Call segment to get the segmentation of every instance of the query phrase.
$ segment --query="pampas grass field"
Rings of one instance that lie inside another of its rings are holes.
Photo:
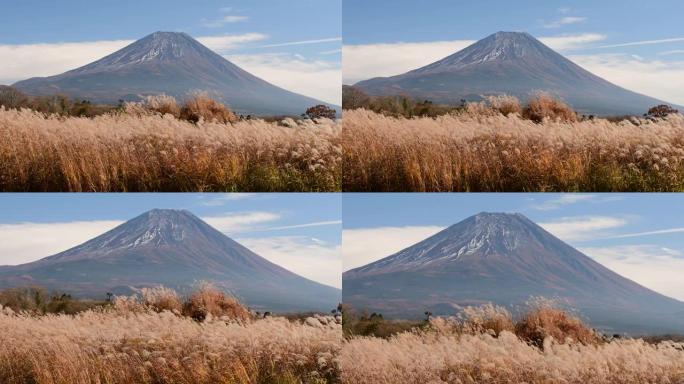
[[[87,310],[74,315],[22,312],[0,307],[0,383],[8,384],[171,383],[250,383],[314,384],[339,382],[339,369],[336,358],[342,345],[341,324],[316,317],[299,320],[290,320],[283,317],[248,317],[244,308],[237,302],[211,290],[194,294],[182,307],[175,293],[162,289],[144,292],[142,298],[118,298],[111,306]],[[190,315],[197,311],[205,311],[201,320],[185,315],[188,310]]]
[[[345,342],[340,354],[340,366],[342,373],[342,382],[347,384],[432,383],[467,384],[485,383],[574,384],[607,384],[684,383],[684,343],[662,341],[656,344],[648,343],[641,339],[609,339],[600,337],[576,319],[562,312],[547,308],[532,312],[517,322],[512,321],[506,311],[490,307],[483,309],[474,309],[466,319],[434,318],[426,326],[385,338],[369,336],[354,336]]]
[[[0,106],[0,191],[174,191],[179,192],[222,191],[338,191],[341,187],[341,122],[325,119],[296,121],[290,118],[273,123],[257,119],[236,121],[200,120],[195,123],[178,118],[169,113],[156,113],[140,108],[90,117],[49,115],[27,109],[6,109]]]
[[[684,116],[676,114],[658,119],[633,118],[615,122],[600,118],[581,120],[545,119],[538,123],[515,112],[506,115],[474,104],[462,112],[433,117],[415,117],[389,116],[364,109],[345,110],[342,143],[344,154],[343,190],[353,192],[376,191],[480,191],[485,192],[520,191],[684,191]]]

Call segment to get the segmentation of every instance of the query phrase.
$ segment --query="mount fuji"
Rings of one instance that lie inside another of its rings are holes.
[[[82,297],[103,298],[108,291],[117,294],[132,294],[137,288],[163,285],[183,292],[199,281],[207,281],[235,295],[251,307],[274,311],[328,311],[338,303],[341,297],[341,290],[309,280],[266,260],[207,224],[188,211],[154,209],[144,213],[93,239],[61,253],[28,264],[0,267],[0,288],[36,285]]]
[[[563,100],[580,113],[602,115],[641,115],[651,107],[667,102],[627,90],[609,82],[587,71],[545,45],[529,34],[520,32],[498,32],[487,37],[454,54],[428,65],[397,76],[375,78],[359,82],[353,85],[372,96],[403,95],[422,100],[427,99],[437,103],[456,104],[462,100],[479,101],[485,96],[504,94],[515,96],[524,101],[537,92],[543,91]]]
[[[99,60],[79,68],[54,76],[28,79],[14,83],[14,87],[32,96],[43,95],[63,94],[76,99],[85,99],[97,103],[116,104],[119,100],[134,101],[148,95],[168,94],[182,100],[194,91],[206,91],[212,97],[226,104],[237,113],[263,115],[293,115],[298,116],[312,105],[325,104],[334,108],[338,108],[318,100],[291,92],[269,83],[249,73],[203,45],[185,33],[167,32],[155,32]]]
[[[643,333],[684,333],[684,303],[657,293],[615,273],[557,238],[521,214],[480,213],[445,229],[437,234],[395,254],[343,274],[343,302],[356,309],[380,312],[386,316],[397,318],[419,318],[425,310],[442,315],[452,315],[464,307],[492,303],[505,306],[513,310],[523,305],[532,297],[544,297],[558,300],[574,309],[595,328],[618,332]]]

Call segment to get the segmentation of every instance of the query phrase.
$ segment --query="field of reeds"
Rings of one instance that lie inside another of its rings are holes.
[[[0,382],[4,384],[169,383],[250,383],[337,383],[340,379],[337,357],[342,344],[341,324],[332,317],[318,316],[302,320],[260,316],[250,312],[234,299],[212,289],[204,288],[185,299],[179,298],[173,291],[163,288],[146,289],[137,297],[117,298],[109,305],[72,314],[39,313],[35,311],[16,311],[0,305]]]
[[[190,191],[339,191],[341,187],[341,122],[323,118],[298,120],[287,118],[275,121],[240,118],[222,106],[200,98],[188,101],[184,107],[158,100],[144,105],[133,104],[92,117],[65,116],[55,113],[48,114],[29,109],[7,109],[0,106],[0,191]]]
[[[551,308],[536,308],[514,322],[508,312],[500,308],[488,306],[468,309],[460,318],[433,318],[424,326],[385,338],[369,336],[352,336],[345,343],[340,356],[342,382],[347,384],[432,383],[466,384],[493,383],[524,383],[605,384],[680,383],[684,381],[684,343],[669,341],[649,343],[641,339],[603,337],[597,334],[576,318],[562,311]]]
[[[392,116],[363,109],[345,110],[342,138],[344,175],[343,191],[477,191],[488,192],[511,191],[684,191],[684,116],[677,114],[656,118],[632,118],[615,121],[599,118],[582,118],[569,113],[561,106],[549,117],[535,105],[524,108],[497,100],[502,104],[494,107],[479,103],[466,106],[461,110],[439,116],[417,117]]]

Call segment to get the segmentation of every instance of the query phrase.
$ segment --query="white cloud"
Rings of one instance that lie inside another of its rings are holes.
[[[341,42],[343,38],[339,37],[334,37],[332,38],[315,39],[309,40],[305,40],[288,42],[265,45],[261,47],[282,47],[287,46],[304,45],[317,44],[333,42]]]
[[[680,274],[684,269],[684,259],[680,251],[653,245],[623,245],[625,246],[579,248],[579,250],[588,255],[606,267],[621,275],[637,282],[655,291],[680,300],[684,300],[684,280]]]
[[[585,21],[588,19],[585,17],[579,17],[567,16],[546,24],[543,26],[546,28],[557,28],[561,27],[565,25],[568,25],[580,23]]]
[[[55,75],[87,64],[97,60],[131,44],[134,40],[112,40],[110,41],[95,41],[64,43],[9,45],[0,44],[0,84],[11,84],[17,81],[33,77],[39,77]],[[226,51],[247,43],[266,39],[267,35],[256,33],[248,33],[239,35],[206,36],[197,38],[200,42],[217,51]]]
[[[583,48],[592,43],[604,40],[608,37],[604,35],[595,33],[583,33],[585,34],[556,36],[548,37],[540,37],[539,40],[553,49],[559,51],[565,51]]]
[[[595,195],[583,194],[579,194],[573,193],[571,194],[563,194],[556,198],[550,199],[540,204],[533,206],[534,209],[541,210],[553,210],[561,208],[567,205],[583,202],[589,201],[595,198]]]
[[[555,221],[538,223],[543,228],[555,236],[565,241],[580,241],[594,239],[598,237],[603,231],[622,227],[628,224],[627,220],[623,218],[604,216],[581,216],[577,217],[565,217]]]
[[[100,41],[69,43],[39,44],[9,45],[0,45],[0,84],[11,84],[17,81],[33,77],[55,75],[82,66],[114,52],[130,44],[133,40],[116,40],[114,41]]]
[[[285,89],[337,105],[341,105],[341,69],[338,62],[319,60],[308,60],[294,55],[280,54],[253,54],[249,55],[230,55],[224,57],[247,70],[251,73],[265,80]]]
[[[215,20],[203,20],[203,26],[211,28],[218,28],[230,23],[244,22],[250,19],[246,16],[234,15],[226,15],[219,19]]]
[[[318,239],[302,236],[280,236],[264,238],[238,238],[236,241],[272,262],[281,266],[295,273],[315,281],[338,288],[342,287],[341,274],[341,268],[342,264],[340,246],[326,243]]]
[[[455,40],[453,41],[442,41],[411,43],[398,43],[355,45],[344,45],[342,49],[343,73],[344,84],[351,84],[374,77],[397,75],[420,67],[441,59],[474,43],[474,40]]]
[[[343,229],[342,234],[343,271],[345,271],[362,266],[385,257],[389,256],[421,241],[431,236],[444,229],[444,227],[436,226],[406,226],[404,227],[385,227],[354,229]]]
[[[30,223],[0,224],[0,265],[13,265],[22,264],[38,260],[45,257],[50,256],[80,244],[106,232],[123,223],[122,221],[110,220],[86,221],[43,223]]]
[[[568,57],[579,65],[591,72],[607,80],[625,88],[634,91],[669,102],[684,105],[684,92],[684,61],[670,62],[655,60],[641,60],[625,54],[598,54],[594,55],[575,55]]]
[[[259,225],[272,222],[280,219],[281,215],[270,212],[241,212],[239,213],[230,213],[219,216],[202,217],[202,220],[216,229],[227,234],[232,234],[248,232],[257,229]]]
[[[426,65],[439,60],[460,50],[474,43],[474,40],[456,40],[452,41],[440,41],[409,43],[397,43],[354,45],[343,45],[343,78],[345,84],[351,84],[374,77],[389,76],[397,75]],[[554,49],[559,50],[577,49],[591,43],[605,39],[604,35],[589,33],[585,34],[548,37],[541,37],[540,40]]]

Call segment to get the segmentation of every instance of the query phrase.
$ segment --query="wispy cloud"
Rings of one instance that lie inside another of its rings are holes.
[[[548,210],[553,210],[561,208],[565,206],[581,202],[586,202],[595,199],[596,195],[584,194],[577,194],[573,193],[571,194],[563,194],[555,198],[547,200],[540,204],[534,205],[533,208],[539,210],[547,211]]]
[[[249,20],[249,17],[245,16],[231,15],[226,15],[219,19],[215,20],[204,20],[202,23],[203,26],[210,28],[219,28],[227,24],[231,23],[244,22]]]
[[[233,234],[248,232],[262,228],[262,224],[270,223],[278,220],[281,218],[280,214],[272,212],[241,212],[237,213],[230,213],[214,216],[206,216],[201,219],[210,225],[220,231],[230,235]]]
[[[650,40],[631,42],[616,44],[599,46],[595,48],[609,48],[622,47],[635,46],[648,45],[668,43],[676,42],[680,42],[684,41],[684,37],[676,37],[674,38],[670,38],[654,40]]]
[[[603,265],[619,274],[635,281],[655,291],[684,301],[684,281],[681,277],[681,273],[684,269],[684,258],[681,251],[651,244],[641,244],[637,245],[624,245],[608,247],[584,247],[578,249]]]
[[[234,201],[238,201],[252,198],[257,195],[253,193],[228,193],[224,194],[212,194],[209,198],[205,197],[200,204],[206,206],[222,206]]]
[[[328,38],[308,40],[296,41],[280,43],[266,45],[260,46],[265,48],[276,47],[283,47],[288,46],[303,45],[316,44],[334,42],[338,42],[342,41],[342,37],[334,37],[332,38]]]
[[[543,228],[557,237],[565,241],[582,241],[594,239],[598,237],[605,237],[605,230],[616,229],[624,226],[630,223],[625,218],[606,216],[578,216],[576,217],[566,217],[551,221],[537,223]]]
[[[245,22],[249,20],[249,16],[239,15],[235,15],[231,14],[229,15],[225,15],[217,19],[207,20],[209,19],[202,19],[202,25],[209,28],[219,28],[227,24],[242,22]],[[218,10],[222,13],[232,13],[234,8],[230,7],[223,7]]]
[[[385,227],[350,229],[346,229],[342,231],[342,238],[343,270],[345,271],[362,266],[390,255],[425,239],[444,229],[444,227],[438,226],[407,226],[403,227]]]
[[[199,42],[205,45],[209,48],[219,53],[231,50],[249,43],[264,40],[269,36],[261,33],[244,33],[246,34],[232,35],[204,36],[196,38]]]
[[[342,263],[340,246],[324,242],[319,239],[303,236],[277,236],[265,238],[238,238],[236,241],[272,262],[300,275],[315,281],[338,288],[342,288],[341,275],[341,267]]]
[[[282,230],[293,229],[313,227],[325,226],[334,225],[341,225],[343,221],[339,220],[332,220],[328,221],[321,221],[301,224],[273,227],[268,228],[265,230]]]
[[[673,55],[684,54],[684,50],[672,50],[668,51],[660,52],[659,55],[664,56]]]
[[[69,222],[35,223],[30,222],[11,224],[0,224],[0,265],[13,265],[22,264],[38,260],[45,257],[50,256],[80,244],[106,232],[123,223],[123,221],[111,220],[102,220],[98,221],[75,221]]]
[[[608,37],[602,34],[594,33],[583,33],[583,34],[542,37],[538,38],[542,42],[555,50],[562,51],[567,51],[585,48],[593,43],[604,40]]]
[[[612,239],[631,238],[649,236],[669,234],[684,233],[684,227],[680,227],[678,228],[672,228],[659,230],[647,231],[625,234],[617,235],[608,237]]]
[[[585,17],[579,17],[567,16],[543,25],[546,28],[559,28],[563,26],[568,25],[580,23],[585,21],[588,19]]]

